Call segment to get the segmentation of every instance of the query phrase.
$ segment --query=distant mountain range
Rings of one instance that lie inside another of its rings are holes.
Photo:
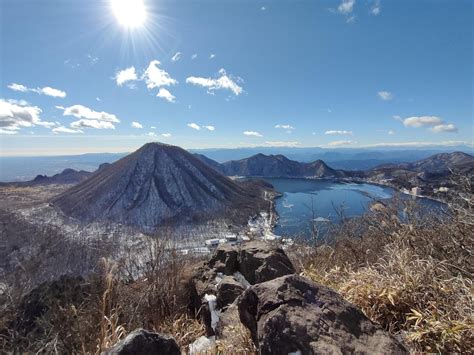
[[[267,155],[283,155],[289,159],[301,162],[310,162],[318,160],[322,160],[333,169],[352,170],[367,170],[383,164],[397,163],[409,163],[424,159],[436,154],[460,151],[473,155],[474,149],[471,145],[446,147],[440,146],[419,147],[392,147],[356,148],[340,148],[334,149],[313,147],[313,148],[260,147],[250,148],[214,149],[194,149],[189,152],[203,155],[217,162],[221,163],[233,160],[241,160],[260,153]],[[24,157],[0,157],[0,181],[24,181],[31,180],[38,174],[50,176],[59,173],[68,167],[76,170],[95,171],[100,164],[106,162],[111,163],[123,157],[129,153],[92,153],[88,154],[67,156]]]
[[[313,178],[333,178],[346,176],[344,172],[335,170],[326,165],[321,159],[310,163],[299,162],[291,160],[282,155],[271,155],[257,154],[248,158],[234,161],[229,161],[221,164],[206,157],[198,154],[197,157],[210,166],[224,174],[230,176],[265,177],[275,177],[292,178],[296,177]]]
[[[200,222],[221,217],[230,221],[246,222],[250,216],[269,207],[270,202],[263,198],[265,187],[258,182],[235,182],[215,170],[190,153],[178,147],[157,143],[149,143],[133,153],[111,164],[102,167],[88,178],[54,198],[51,202],[65,214],[85,222],[107,220],[148,230],[167,223],[175,223]]]

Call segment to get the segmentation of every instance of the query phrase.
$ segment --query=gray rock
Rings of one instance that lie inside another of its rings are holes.
[[[267,243],[258,241],[255,241],[244,244],[241,248],[239,253],[238,268],[239,270],[250,284],[255,284],[271,280],[278,277],[294,273],[295,270],[291,262],[282,249],[273,246]]]
[[[142,329],[137,329],[131,333],[124,339],[119,342],[114,346],[103,353],[106,355],[157,355],[181,355],[181,350],[174,338]]]
[[[233,303],[236,298],[245,291],[245,287],[232,276],[225,276],[219,284],[217,290],[217,305],[219,309],[223,309],[232,303]]]
[[[227,275],[231,275],[237,270],[238,262],[238,251],[236,247],[227,244],[223,244],[218,246],[208,264],[210,268],[215,270],[217,272],[221,272]]]
[[[288,275],[255,285],[246,290],[238,300],[238,306],[240,321],[250,330],[254,342],[261,354],[286,354],[299,351],[303,354],[403,354],[408,353],[405,346],[373,323],[357,308],[343,299],[339,294],[324,286],[315,283],[296,275]]]

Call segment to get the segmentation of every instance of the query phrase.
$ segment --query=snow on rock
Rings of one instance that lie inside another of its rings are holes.
[[[217,303],[216,305],[217,300],[216,296],[211,294],[205,294],[204,299],[208,302],[210,314],[211,314],[211,328],[216,332],[216,328],[219,321],[219,312],[217,309]]]
[[[202,336],[189,345],[189,353],[190,355],[203,353],[207,353],[207,351],[211,350],[215,345],[215,336],[208,337]]]

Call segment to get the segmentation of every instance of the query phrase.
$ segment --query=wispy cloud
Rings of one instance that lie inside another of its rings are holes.
[[[160,98],[162,98],[169,102],[173,103],[176,101],[176,97],[168,90],[164,88],[160,88],[156,96]]]
[[[256,131],[244,131],[243,134],[247,136],[263,137],[263,135]]]
[[[134,121],[131,123],[131,127],[136,129],[140,129],[144,127],[143,126],[141,123]]]
[[[329,130],[325,132],[325,135],[342,135],[353,136],[353,132],[352,131],[342,130]]]
[[[376,94],[380,97],[379,98],[385,101],[388,101],[393,99],[393,94],[391,92],[385,91],[380,91]]]
[[[193,60],[197,58],[199,56],[196,54],[192,54],[191,56],[191,60]]]
[[[293,141],[265,141],[264,144],[264,146],[275,147],[296,147],[302,144],[299,143],[301,142]]]
[[[291,130],[289,131],[294,130],[296,129],[292,126],[288,124],[278,124],[274,126],[276,127],[275,128],[280,129]]]
[[[201,128],[198,124],[194,123],[189,123],[186,125],[190,128],[197,130],[201,130]]]
[[[424,127],[430,127],[430,130],[434,133],[443,133],[445,132],[454,133],[458,132],[458,128],[454,124],[450,124],[445,122],[440,117],[436,116],[412,116],[414,117],[409,117],[402,120],[405,127],[417,128]]]
[[[378,16],[380,14],[381,10],[381,4],[380,0],[375,0],[373,5],[371,9],[370,10],[370,14],[375,15],[373,16]]]
[[[161,135],[166,138],[168,138],[172,136],[172,134],[170,133],[162,133]]]
[[[38,106],[21,105],[0,99],[0,126],[1,134],[16,134],[21,128],[39,126],[50,128],[56,125],[56,123],[44,121],[39,117],[42,111]]]
[[[431,128],[431,131],[435,133],[449,132],[452,133],[458,132],[458,128],[456,127],[452,124],[439,124],[441,125],[437,125]]]
[[[48,86],[40,88],[29,88],[21,84],[13,83],[9,85],[8,84],[8,88],[14,91],[27,93],[25,92],[33,92],[42,95],[59,98],[65,98],[67,94],[65,93],[67,92],[57,89]]]
[[[211,125],[203,125],[201,126],[195,123],[189,123],[186,125],[190,128],[197,130],[202,130],[200,129],[211,131],[215,131],[215,127]]]
[[[163,88],[178,84],[178,81],[170,76],[170,74],[160,67],[161,63],[157,60],[152,60],[141,76],[138,75],[136,70],[133,66],[123,70],[118,71],[114,77],[118,86],[121,86],[126,83],[137,81],[144,81],[149,91],[150,90],[158,88],[157,97],[162,98],[170,102],[175,102],[175,96],[170,93],[170,91]]]
[[[115,129],[115,127],[113,123],[106,121],[102,121],[91,119],[80,119],[76,121],[75,121],[70,124],[71,127],[75,129],[87,128],[102,129]]]
[[[55,134],[63,133],[72,134],[80,134],[84,133],[82,130],[78,129],[73,129],[62,126],[60,126],[52,129],[52,132]]]
[[[149,64],[148,68],[145,71],[142,77],[145,81],[148,89],[152,89],[157,88],[164,86],[177,85],[178,81],[170,76],[167,72],[160,67],[161,63],[157,60],[152,60]]]
[[[334,141],[329,143],[328,145],[332,147],[342,146],[353,145],[357,143],[357,142],[349,140],[342,140],[338,141]]]
[[[354,0],[342,0],[341,4],[337,7],[338,11],[339,12],[343,14],[348,14],[352,12],[356,1]]]
[[[235,78],[227,74],[224,69],[220,69],[217,76],[214,78],[208,78],[191,76],[186,79],[186,83],[207,88],[208,93],[212,93],[217,90],[229,90],[233,92],[236,96],[240,95],[243,91],[242,87],[237,84],[243,80],[240,78]]]
[[[112,114],[102,111],[101,112],[95,111],[85,106],[81,105],[75,105],[63,108],[59,106],[55,107],[64,110],[63,115],[66,116],[73,116],[79,118],[89,119],[107,122],[114,123],[119,123],[120,121],[116,115]]]
[[[119,86],[124,86],[122,85],[128,82],[138,80],[138,78],[135,67],[132,66],[123,70],[118,71],[115,76],[116,84]]]
[[[404,126],[409,127],[416,128],[428,126],[434,126],[439,125],[443,123],[443,121],[440,117],[434,116],[412,116],[414,117],[410,117],[403,119],[403,122]]]
[[[211,53],[209,57],[209,59],[213,59],[217,56],[213,53]]]
[[[176,62],[180,60],[181,58],[182,53],[180,52],[176,52],[178,53],[175,53],[171,59],[174,62]]]

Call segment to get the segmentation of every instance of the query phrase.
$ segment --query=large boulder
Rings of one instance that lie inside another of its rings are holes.
[[[278,248],[264,242],[251,242],[243,245],[240,250],[239,255],[238,266],[239,270],[250,284],[260,283],[271,280],[278,277],[294,273],[295,270],[290,260],[281,248]]]
[[[234,302],[234,300],[238,297],[245,291],[245,287],[233,276],[225,276],[219,283],[217,289],[217,305],[219,309],[224,309],[229,305]]]
[[[174,338],[161,334],[152,332],[142,329],[137,329],[132,332],[124,339],[120,341],[114,346],[103,353],[106,355],[141,355],[145,354],[150,355],[181,355],[181,350]]]
[[[238,308],[240,320],[250,331],[254,342],[261,354],[285,354],[297,352],[304,354],[404,354],[408,352],[401,343],[373,323],[357,308],[343,299],[339,294],[324,286],[315,283],[296,275],[288,275],[250,287],[238,299]]]

